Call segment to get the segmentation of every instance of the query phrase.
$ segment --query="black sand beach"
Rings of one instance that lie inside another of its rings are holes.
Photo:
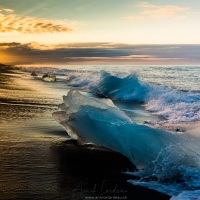
[[[27,74],[16,70],[0,74],[0,171],[0,200],[23,199],[64,199],[68,200],[101,199],[116,199],[145,200],[168,200],[170,197],[154,191],[127,183],[128,179],[133,178],[121,172],[134,171],[134,165],[126,158],[118,153],[105,149],[101,149],[90,146],[78,145],[75,141],[69,140],[65,131],[50,115],[57,109],[57,105],[62,101],[62,95],[67,93],[66,86],[62,83],[45,83],[39,80],[35,80],[27,76]]]

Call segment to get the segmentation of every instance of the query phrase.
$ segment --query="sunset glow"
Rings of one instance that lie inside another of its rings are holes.
[[[59,3],[53,0],[45,0],[41,1],[37,0],[18,0],[3,0],[0,4],[0,32],[1,52],[5,55],[9,55],[13,59],[6,59],[1,56],[0,62],[20,63],[25,63],[29,64],[36,61],[30,61],[27,55],[14,51],[12,46],[12,52],[5,51],[5,43],[17,43],[23,46],[26,45],[30,48],[32,48],[30,44],[48,45],[48,49],[57,44],[66,46],[67,43],[78,43],[77,48],[81,47],[81,43],[85,43],[86,47],[90,43],[97,43],[137,45],[150,45],[154,44],[159,45],[164,44],[168,45],[175,44],[200,44],[200,31],[199,27],[200,11],[200,3],[196,0],[188,2],[176,1],[161,1],[153,0],[149,1],[119,0],[98,1],[90,0],[78,0],[74,1],[66,0],[60,0]],[[144,60],[145,54],[141,53],[139,60],[141,61],[151,60],[155,57],[155,65],[159,59],[159,63],[163,59],[165,64],[168,58],[158,58],[154,56]],[[125,54],[124,61],[130,60],[130,54]],[[116,57],[115,62],[122,60],[122,57]],[[105,60],[110,62],[114,58],[109,58]],[[91,63],[96,59],[92,55]],[[83,55],[84,61],[89,59]],[[134,54],[131,59],[136,56]],[[59,62],[58,58],[55,62]],[[45,57],[43,61],[45,64]]]

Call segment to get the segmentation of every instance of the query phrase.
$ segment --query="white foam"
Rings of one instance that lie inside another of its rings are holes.
[[[100,78],[100,77],[99,73],[95,72],[78,72],[74,73],[68,73],[66,76],[67,84],[70,86],[77,87],[82,90],[84,90],[90,92],[96,92]]]
[[[171,124],[183,122],[192,122],[200,120],[200,92],[182,91],[172,88],[154,84],[146,83],[140,81],[135,74],[128,74],[124,72],[119,73],[115,72],[110,73],[103,71],[83,71],[64,69],[46,68],[40,67],[42,68],[25,68],[30,71],[36,70],[42,73],[53,72],[59,75],[59,80],[65,81],[69,86],[78,88],[79,90],[100,94],[108,98],[115,99],[134,101],[139,101],[144,103],[146,109],[150,111],[154,114],[165,118],[167,120],[160,122]],[[161,123],[159,122],[153,122],[156,123]]]
[[[177,168],[177,172],[176,176],[172,177],[169,178],[172,178],[165,181],[156,180],[158,181],[151,181],[150,179],[145,181],[146,178],[147,180],[147,175],[146,177],[142,176],[143,177],[139,179],[141,180],[129,180],[128,182],[134,185],[137,185],[149,188],[168,195],[171,196],[170,200],[199,200],[200,198],[200,168],[194,168],[182,166],[178,167]],[[137,175],[136,173],[132,173],[133,175]],[[170,176],[170,171],[169,174]]]

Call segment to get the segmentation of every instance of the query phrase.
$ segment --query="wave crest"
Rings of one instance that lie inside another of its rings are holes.
[[[106,97],[113,99],[126,100],[130,100],[139,101],[143,102],[146,109],[154,113],[155,114],[165,118],[167,123],[172,123],[187,122],[191,121],[200,120],[200,94],[192,92],[187,91],[180,91],[172,88],[140,82],[136,75],[132,74],[126,77],[122,78],[112,75],[107,72],[103,72],[101,78],[98,88],[97,94]]]

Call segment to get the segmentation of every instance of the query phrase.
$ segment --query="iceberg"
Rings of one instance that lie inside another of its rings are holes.
[[[180,135],[176,133],[150,127],[146,125],[139,125],[133,122],[126,114],[113,104],[113,102],[109,99],[102,99],[87,97],[82,94],[77,90],[70,90],[67,95],[63,97],[63,104],[59,105],[60,111],[53,113],[53,117],[62,125],[64,126],[67,132],[73,139],[77,139],[79,142],[88,144],[89,143],[108,148],[118,152],[129,158],[138,168],[144,168],[148,166],[148,168],[155,168],[155,165],[159,166],[164,163],[171,167],[171,165],[182,164],[193,165],[195,162],[191,162],[192,156],[188,156],[189,150],[183,144],[184,140],[182,140]]]
[[[101,79],[98,86],[97,94],[101,96],[107,97],[113,99],[128,100],[132,100],[144,102],[148,93],[149,93],[151,89],[152,89],[150,85],[142,83],[139,80],[135,74],[131,74],[125,77],[121,78],[111,74],[105,71],[103,71],[101,75]]]

